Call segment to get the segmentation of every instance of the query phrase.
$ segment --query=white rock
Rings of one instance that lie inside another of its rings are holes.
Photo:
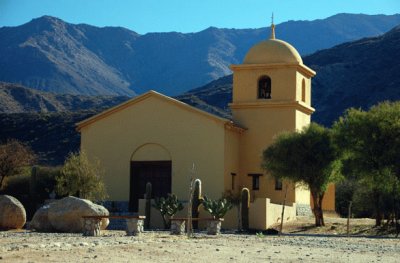
[[[95,204],[88,200],[70,196],[59,200],[50,204],[48,211],[48,217],[50,222],[52,226],[56,231],[76,233],[83,232],[84,223],[82,216],[99,215],[110,215],[107,209],[100,205]],[[108,218],[101,221],[101,229],[105,229],[109,222]]]
[[[29,225],[29,228],[41,232],[50,232],[54,230],[49,220],[48,213],[49,207],[51,206],[47,205],[44,205],[36,211]]]
[[[25,209],[21,203],[15,198],[11,196],[5,195],[0,195],[0,229],[20,229],[25,225],[26,221],[26,213]]]

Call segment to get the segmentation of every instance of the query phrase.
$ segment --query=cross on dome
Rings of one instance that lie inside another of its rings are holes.
[[[270,39],[275,39],[275,30],[274,19],[274,15],[272,12],[271,21],[271,32]]]

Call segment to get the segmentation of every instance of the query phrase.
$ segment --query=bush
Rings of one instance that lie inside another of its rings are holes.
[[[43,200],[49,199],[50,194],[54,191],[55,191],[56,181],[56,177],[60,175],[61,169],[61,167],[37,167],[36,178],[35,183],[34,181],[35,186],[35,190],[36,194],[39,199],[45,201]]]
[[[32,176],[32,171],[30,167],[26,167],[22,169],[19,174],[11,177],[6,178],[3,189],[0,193],[10,195],[18,199],[24,206],[26,210],[28,220],[32,217],[38,207],[40,207],[54,190],[56,182],[55,178],[60,172],[60,167],[42,167],[36,166],[36,176]]]
[[[93,201],[104,200],[107,196],[104,183],[103,184],[102,178],[103,172],[98,161],[90,162],[84,151],[79,153],[71,153],[65,162],[60,174],[56,178],[56,192],[60,195],[71,195],[86,199]]]
[[[11,177],[6,178],[3,189],[1,192],[1,194],[9,195],[14,197],[20,201],[23,205],[25,209],[27,214],[27,218],[31,218],[36,209],[35,208],[31,201],[29,193],[30,193],[30,173],[22,173],[24,174],[15,175]]]

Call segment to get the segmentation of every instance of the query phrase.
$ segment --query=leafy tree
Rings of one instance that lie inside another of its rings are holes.
[[[380,226],[383,216],[383,197],[390,192],[393,198],[398,195],[395,185],[398,185],[400,178],[400,164],[399,160],[400,152],[400,102],[384,102],[372,107],[369,111],[365,111],[353,108],[346,111],[344,115],[333,125],[335,143],[342,154],[342,158],[347,165],[344,167],[351,173],[344,173],[345,176],[352,175],[356,175],[359,181],[369,188],[373,196],[372,199],[375,207],[376,225]],[[393,199],[392,204],[399,203]],[[394,210],[396,205],[392,205]]]
[[[314,206],[313,210],[315,217],[315,226],[324,226],[322,203],[326,189],[329,183],[334,181],[341,163],[337,161],[329,130],[315,123],[312,123],[300,132],[284,133],[276,137],[275,142],[266,149],[263,154],[263,158],[262,167],[274,177],[282,179],[288,179],[296,183],[301,183],[307,186],[310,190],[313,200]]]
[[[20,172],[21,168],[31,165],[35,161],[36,157],[30,148],[30,147],[16,140],[10,140],[3,144],[0,145],[0,189],[2,188],[4,179],[7,177],[12,176]]]
[[[56,177],[56,192],[60,195],[73,195],[81,198],[88,199],[93,201],[98,200],[104,200],[107,196],[105,186],[102,180],[103,171],[102,170],[99,161],[91,162],[88,159],[87,155],[83,151],[79,153],[71,153],[68,157],[63,166],[60,175]]]

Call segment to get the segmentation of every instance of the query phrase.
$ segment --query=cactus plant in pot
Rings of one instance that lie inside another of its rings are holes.
[[[165,229],[168,229],[170,226],[170,221],[167,220],[167,217],[172,218],[176,213],[180,211],[184,208],[182,203],[180,202],[175,194],[167,194],[169,195],[165,198],[163,197],[159,198],[155,198],[155,204],[152,206],[156,208],[156,209],[160,211],[163,221]]]
[[[202,204],[204,208],[204,210],[208,212],[214,218],[210,220],[208,220],[207,229],[207,234],[214,235],[216,235],[220,233],[221,225],[223,218],[228,211],[233,207],[231,203],[225,198],[222,198],[218,200],[214,200],[210,199],[205,196],[204,197]]]

